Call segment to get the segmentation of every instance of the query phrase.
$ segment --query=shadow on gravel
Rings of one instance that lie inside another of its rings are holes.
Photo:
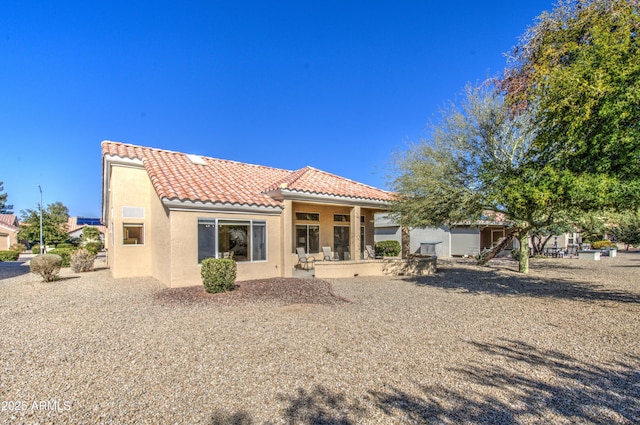
[[[378,407],[387,413],[398,411],[401,418],[413,423],[422,423],[434,421],[449,423],[515,424],[524,422],[543,423],[631,424],[640,422],[640,359],[634,357],[629,360],[635,364],[625,363],[610,364],[605,366],[585,364],[558,352],[538,349],[521,341],[503,340],[498,344],[471,343],[476,349],[495,358],[496,362],[488,361],[478,362],[452,371],[463,378],[465,389],[456,389],[439,385],[422,387],[422,395],[408,394],[396,388],[381,392],[374,392]],[[492,366],[498,363],[509,366]]]
[[[504,269],[484,267],[469,267],[454,265],[448,268],[439,269],[435,275],[420,277],[410,277],[403,279],[419,286],[439,287],[445,289],[465,290],[473,294],[489,294],[501,296],[523,296],[545,298],[554,298],[584,301],[610,301],[628,303],[640,303],[640,294],[606,289],[599,285],[589,282],[579,282],[556,278],[552,279],[513,273],[509,269],[507,274]],[[560,264],[549,263],[544,265],[545,269],[557,268],[566,272],[567,268]]]
[[[29,265],[25,262],[19,261],[14,262],[0,262],[0,280],[19,276],[30,273],[30,269]]]
[[[539,349],[520,341],[504,339],[495,344],[470,343],[471,347],[490,357],[490,361],[483,360],[450,370],[458,384],[423,385],[413,393],[389,384],[384,390],[370,390],[365,397],[357,398],[342,392],[333,392],[322,386],[315,386],[311,390],[297,389],[294,393],[281,395],[281,400],[286,403],[281,419],[286,423],[308,424],[413,423],[457,423],[492,424],[547,423],[622,424],[640,423],[640,358],[632,357],[629,362],[603,365],[585,364],[560,352]],[[255,423],[248,413],[242,411],[235,413],[215,412],[210,424],[234,424],[249,425]]]

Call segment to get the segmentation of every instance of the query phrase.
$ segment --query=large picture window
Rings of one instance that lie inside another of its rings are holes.
[[[240,220],[200,219],[198,222],[198,263],[207,258],[231,258],[238,262],[259,261],[267,261],[266,221]]]
[[[295,248],[301,247],[305,249],[305,253],[316,253],[320,252],[320,233],[318,225],[296,225],[295,244]]]

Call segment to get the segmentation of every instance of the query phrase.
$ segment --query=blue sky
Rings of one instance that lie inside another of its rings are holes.
[[[294,170],[308,165],[377,187],[387,188],[390,155],[424,134],[425,124],[437,118],[438,109],[458,96],[467,82],[478,82],[501,73],[506,63],[504,56],[542,11],[552,9],[554,1],[431,2],[425,1],[165,1],[143,2],[117,1],[8,1],[2,3],[0,18],[0,176],[15,212],[37,206],[40,197],[37,185],[42,184],[44,205],[59,201],[69,207],[71,215],[99,217],[101,210],[101,140],[111,140]]]

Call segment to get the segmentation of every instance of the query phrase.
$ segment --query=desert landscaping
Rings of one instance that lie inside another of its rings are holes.
[[[590,423],[634,424],[640,420],[640,253],[620,252],[617,257],[591,261],[564,258],[532,259],[530,275],[520,275],[513,260],[494,260],[485,268],[464,259],[440,259],[436,275],[417,278],[360,277],[345,279],[285,279],[239,282],[239,289],[227,294],[205,294],[201,286],[183,289],[167,289],[154,279],[112,279],[103,262],[96,261],[97,270],[82,274],[63,269],[61,281],[45,283],[20,263],[0,263],[0,402],[0,423],[51,424],[101,423],[270,424],[338,424],[489,423],[493,424]]]

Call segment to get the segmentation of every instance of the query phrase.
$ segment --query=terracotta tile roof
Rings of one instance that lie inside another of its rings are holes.
[[[284,179],[269,189],[283,188],[293,191],[309,193],[376,200],[389,201],[393,200],[393,194],[389,192],[357,182],[311,167],[306,167],[292,173]]]
[[[7,227],[15,229],[19,229],[17,225],[18,221],[17,216],[14,214],[0,214],[0,224],[1,224]]]
[[[322,194],[388,201],[392,195],[388,192],[309,167],[293,171],[206,157],[197,157],[195,162],[183,153],[137,146],[116,142],[104,141],[102,145],[102,155],[141,160],[160,199],[199,202],[208,202],[241,205],[275,207],[281,206],[281,202],[267,195],[266,192],[285,186],[289,190],[318,194]]]

